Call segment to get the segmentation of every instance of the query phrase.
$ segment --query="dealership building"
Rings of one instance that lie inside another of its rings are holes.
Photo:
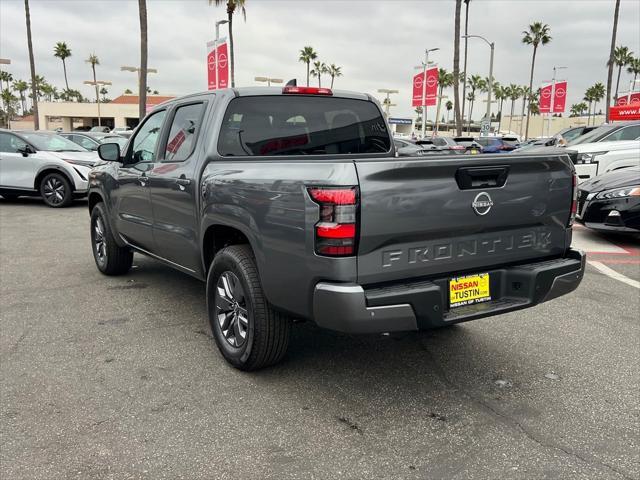
[[[54,102],[38,102],[38,112],[40,129],[47,130],[53,130],[60,127],[65,131],[70,131],[81,126],[88,127],[98,126],[98,103]],[[100,102],[99,106],[100,112],[100,124],[111,128],[118,127],[135,127],[139,120],[139,97],[135,95],[122,95],[107,103]],[[147,111],[159,104],[172,99],[174,96],[147,95]]]

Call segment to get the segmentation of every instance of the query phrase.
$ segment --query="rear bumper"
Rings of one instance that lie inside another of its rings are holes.
[[[439,327],[526,308],[562,296],[576,289],[583,278],[586,256],[582,251],[569,250],[565,258],[556,259],[490,270],[492,301],[449,309],[448,302],[448,277],[369,288],[354,284],[337,284],[322,282],[315,286],[313,304],[314,320],[320,327],[350,333],[374,333],[419,330]]]

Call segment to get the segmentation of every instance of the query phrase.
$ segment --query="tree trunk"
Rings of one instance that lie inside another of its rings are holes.
[[[146,113],[147,85],[148,50],[147,25],[147,13],[146,0],[138,0],[139,6],[140,32],[140,60],[139,83],[139,121],[142,121]]]
[[[456,0],[455,9],[454,34],[454,55],[453,64],[454,86],[455,119],[457,136],[462,136],[462,121],[460,105],[459,76],[460,78],[459,63],[460,57],[459,53],[460,41],[460,13],[462,0]]]
[[[526,95],[523,95],[522,103],[521,118],[519,133],[519,134],[522,138],[523,129],[524,125],[524,117],[526,101]]]
[[[307,72],[306,83],[307,87],[309,86],[310,78],[310,63],[308,60],[307,65]]]
[[[619,70],[618,70],[616,86],[614,98],[614,101],[617,103],[619,87],[620,78],[622,67],[622,65],[619,65]]]
[[[472,115],[474,103],[474,100],[470,100],[469,121],[468,119],[468,132],[469,136],[471,133],[471,129],[470,131],[472,119]]]
[[[34,129],[39,131],[39,123],[37,93],[35,66],[32,41],[31,28],[29,4],[28,0],[25,0],[25,9],[26,23],[28,46],[30,66],[31,80],[32,85],[33,105],[32,111],[34,116]]]
[[[534,45],[534,49],[532,59],[529,88],[529,94],[533,91],[532,89],[533,79],[537,49],[537,46]],[[527,116],[525,134],[525,140],[528,139],[529,126],[530,112],[530,104],[528,101],[527,106]]]
[[[321,88],[321,75],[319,71],[318,74],[318,87]]]
[[[333,89],[334,81],[334,75],[331,75],[331,84],[330,89]]]
[[[465,28],[464,35],[465,33],[464,46],[464,68],[462,99],[461,116],[464,122],[465,105],[466,99],[466,89],[467,71],[468,49],[468,38],[465,36],[468,35],[468,27],[469,5],[469,1],[465,1]]]
[[[442,92],[443,88],[441,87],[440,86],[439,90],[437,108],[435,125],[433,135],[437,134],[439,126],[440,121],[439,118],[441,107],[442,96]]]
[[[513,99],[512,98],[512,103],[510,112],[509,127],[509,133],[511,133],[512,121],[512,116],[513,118],[515,100]]]
[[[500,119],[498,127],[498,133],[500,132],[501,128],[501,123],[503,115],[502,109],[503,105],[503,100],[505,100],[501,98],[500,100],[500,104],[499,111]]]
[[[613,64],[617,32],[618,18],[619,14],[620,0],[616,0],[615,8],[614,13],[614,19],[612,32],[612,36],[610,48],[610,52],[608,64],[607,84],[606,101],[606,122],[609,122],[609,108],[611,104],[611,85],[613,73]]]
[[[63,68],[65,80],[66,89],[69,90],[67,75],[66,64],[66,60],[64,59],[62,59],[63,63]]]
[[[233,11],[228,10],[228,21],[229,29],[228,27],[229,35],[230,62],[231,87],[234,88],[235,86],[235,57],[234,44],[232,23],[233,17]]]

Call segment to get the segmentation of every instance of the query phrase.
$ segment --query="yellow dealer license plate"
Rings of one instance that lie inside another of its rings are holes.
[[[456,307],[489,301],[491,300],[490,291],[490,278],[488,273],[479,274],[453,278],[449,280],[450,307]]]

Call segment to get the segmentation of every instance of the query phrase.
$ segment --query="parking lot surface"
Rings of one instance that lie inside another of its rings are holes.
[[[206,321],[204,284],[137,254],[133,271],[123,277],[105,277],[96,270],[90,250],[86,202],[78,202],[68,209],[49,209],[36,199],[0,203],[0,394],[0,454],[2,479],[253,478],[287,479],[364,478],[640,479],[639,436],[640,253],[637,238],[598,236],[578,226],[573,244],[590,251],[586,277],[577,292],[535,308],[435,331],[387,336],[349,336],[318,329],[309,323],[297,324],[284,363],[257,373],[243,373],[228,366],[216,349]]]

